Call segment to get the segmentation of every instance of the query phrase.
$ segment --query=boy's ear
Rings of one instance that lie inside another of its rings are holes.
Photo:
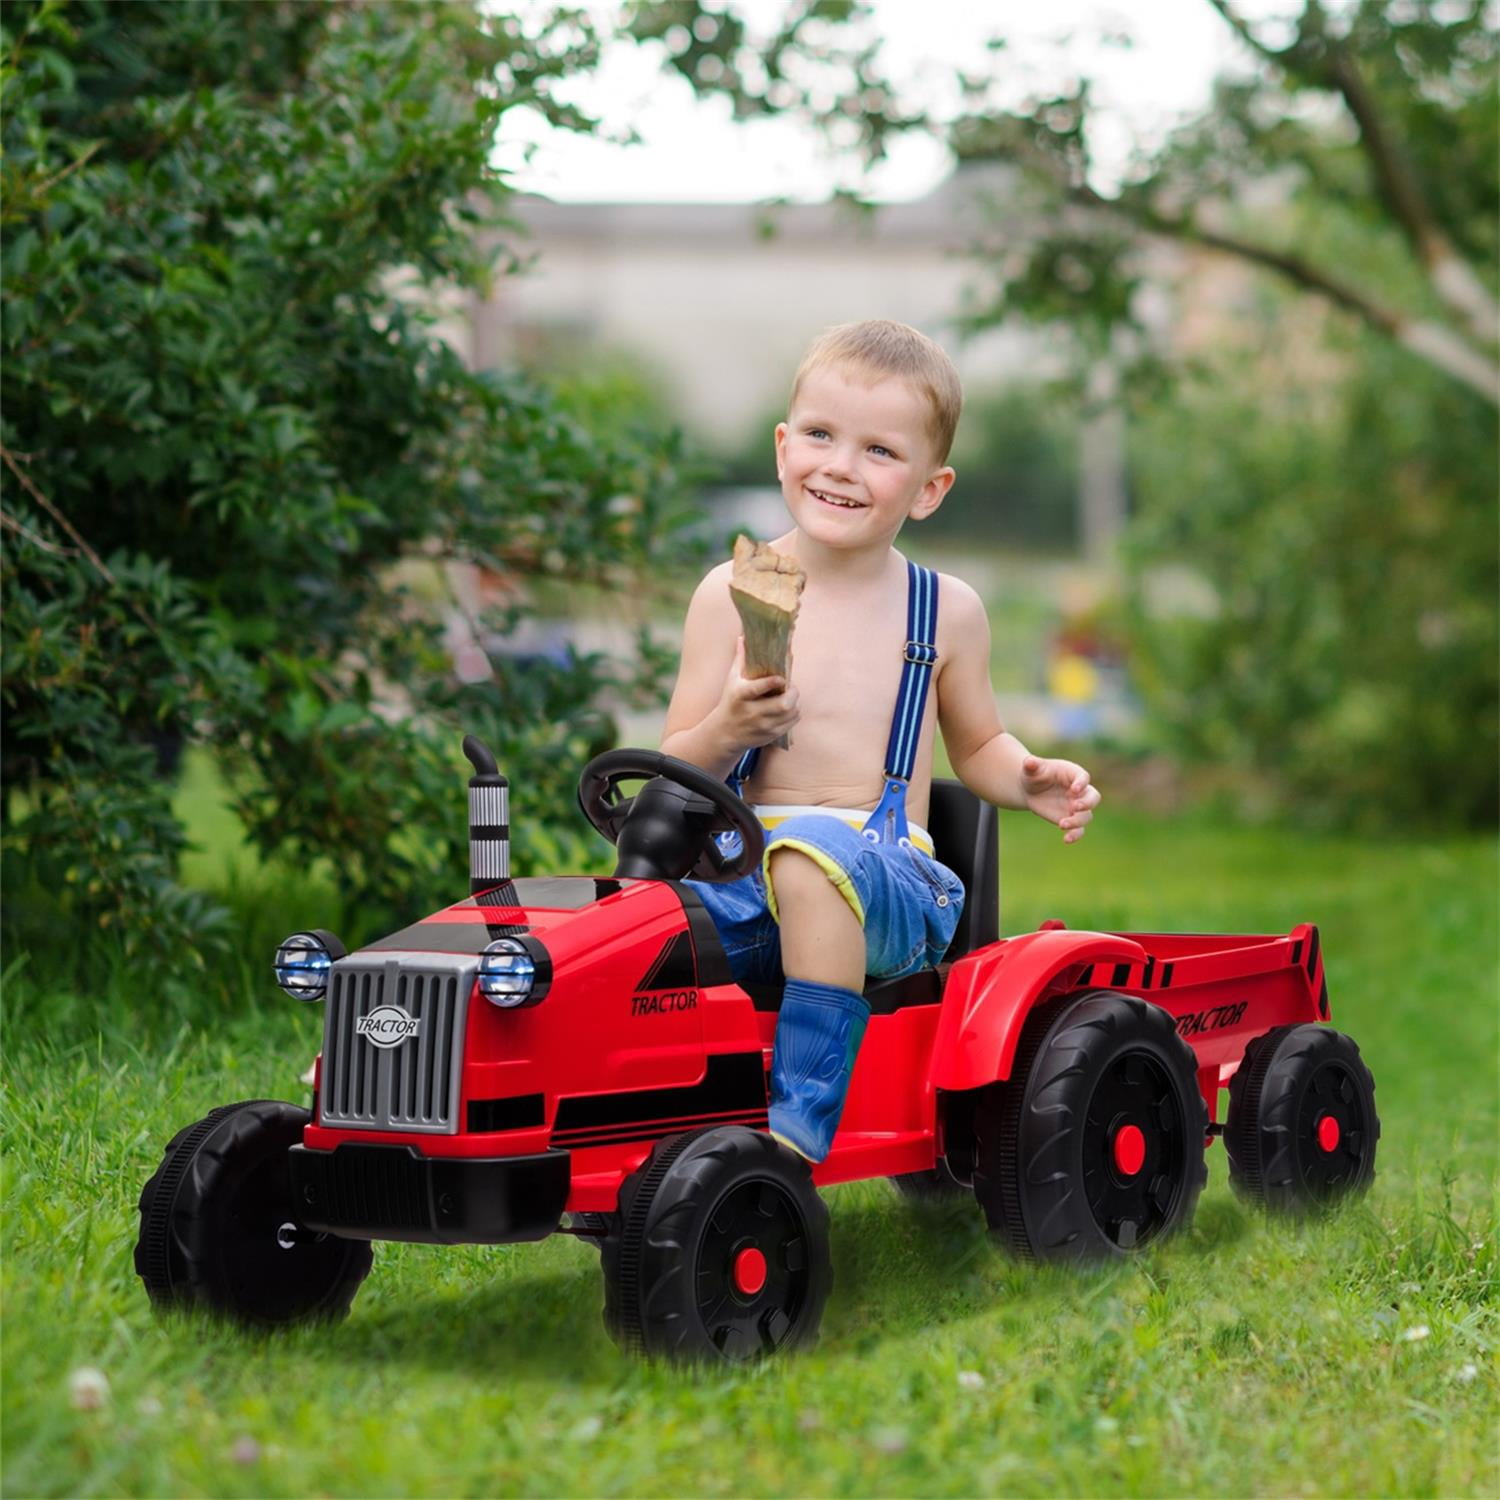
[[[777,474],[779,480],[783,477],[784,459],[783,460],[785,438],[788,428],[785,421],[776,424],[774,434]]]
[[[920,492],[909,513],[909,517],[914,520],[925,519],[938,509],[956,479],[956,472],[951,466],[944,466],[933,473]]]

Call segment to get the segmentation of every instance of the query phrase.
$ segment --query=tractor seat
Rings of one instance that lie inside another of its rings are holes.
[[[866,978],[864,993],[873,1014],[887,1014],[906,1006],[938,1003],[948,965],[974,950],[999,939],[999,883],[998,812],[953,778],[933,779],[927,826],[933,838],[936,858],[960,876],[966,893],[965,905],[952,941],[940,965],[894,979]],[[780,1011],[782,985],[745,985],[756,1010]]]

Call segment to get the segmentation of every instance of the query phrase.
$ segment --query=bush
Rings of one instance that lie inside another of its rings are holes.
[[[1324,368],[1301,380],[1276,357],[1179,386],[1172,404],[1147,411],[1133,432],[1132,477],[1140,511],[1131,542],[1137,679],[1158,721],[1177,748],[1198,759],[1238,765],[1263,779],[1285,808],[1314,823],[1373,829],[1402,825],[1493,827],[1497,816],[1497,699],[1496,412],[1482,400],[1369,335],[1349,335],[1341,351],[1347,376],[1331,383]],[[1194,615],[1162,607],[1151,586],[1165,563],[1195,573],[1210,586],[1211,603]]]
[[[571,782],[583,757],[613,740],[601,690],[637,691],[659,678],[661,659],[501,663],[492,681],[462,687],[451,678],[438,618],[391,578],[391,565],[411,558],[482,563],[518,586],[535,577],[617,583],[681,547],[675,439],[617,423],[599,437],[530,377],[470,371],[438,337],[429,303],[456,288],[486,288],[504,251],[504,184],[487,163],[498,119],[517,103],[581,124],[549,95],[551,81],[594,60],[586,24],[566,19],[524,32],[469,3],[353,5],[169,3],[7,5],[3,23],[3,405],[5,845],[12,876],[57,892],[69,916],[188,960],[208,914],[174,885],[181,838],[159,770],[183,741],[209,744],[234,775],[239,813],[260,850],[298,862],[332,854],[347,895],[387,909],[450,897],[465,859],[459,726],[484,735],[527,797],[517,861],[572,839]]]

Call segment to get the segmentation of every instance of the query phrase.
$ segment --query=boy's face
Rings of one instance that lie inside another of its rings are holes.
[[[776,427],[777,467],[784,497],[797,527],[815,541],[840,549],[891,542],[907,519],[921,519],[936,510],[954,479],[953,469],[939,465],[928,429],[928,408],[924,397],[899,377],[870,377],[858,370],[824,367],[808,372],[797,392],[786,421]]]

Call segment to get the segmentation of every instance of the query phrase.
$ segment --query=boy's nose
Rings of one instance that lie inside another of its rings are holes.
[[[853,465],[848,456],[841,453],[835,453],[830,455],[824,460],[823,471],[830,480],[846,482],[853,477]]]

